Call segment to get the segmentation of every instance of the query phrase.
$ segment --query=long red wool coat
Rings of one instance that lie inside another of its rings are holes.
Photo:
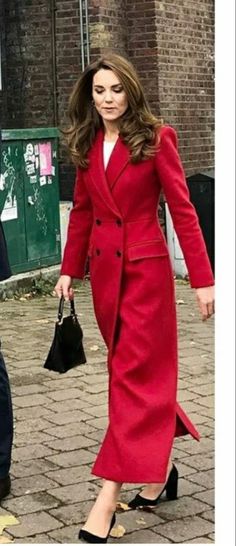
[[[160,192],[163,188],[186,262],[192,287],[202,287],[214,284],[212,272],[195,210],[191,204],[183,170],[177,149],[177,138],[174,129],[165,125],[160,131],[160,142],[154,158],[133,165],[130,161],[129,151],[120,138],[115,145],[106,170],[103,164],[103,130],[98,131],[95,141],[89,153],[90,166],[86,171],[77,170],[73,209],[70,216],[67,243],[65,249],[61,272],[74,278],[83,278],[86,258],[90,257],[90,271],[94,308],[98,324],[108,348],[109,392],[109,425],[103,443],[92,470],[93,474],[113,481],[137,483],[165,481],[168,461],[174,437],[189,433],[198,440],[198,433],[176,400],[177,378],[177,349],[176,312],[173,275],[167,245],[157,218],[157,209]]]

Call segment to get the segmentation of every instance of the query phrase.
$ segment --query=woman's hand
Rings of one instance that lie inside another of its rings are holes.
[[[197,288],[196,291],[196,295],[199,308],[202,316],[202,320],[204,321],[211,317],[214,314],[215,310],[214,305],[215,301],[214,290],[214,286],[210,286],[208,287]]]
[[[72,279],[70,276],[66,275],[61,275],[54,289],[58,297],[61,298],[62,295],[66,301],[73,299],[74,295],[74,292],[72,288]]]

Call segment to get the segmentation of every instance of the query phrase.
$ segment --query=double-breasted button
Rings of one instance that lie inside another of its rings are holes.
[[[119,226],[119,228],[122,224],[121,218],[120,220],[119,217],[116,221],[117,226]]]
[[[100,249],[96,249],[96,255],[99,256],[101,252]]]
[[[96,223],[97,225],[101,225],[101,223],[102,223],[100,219],[96,219]]]
[[[117,257],[121,257],[122,255],[121,251],[119,250],[117,250],[116,253]]]

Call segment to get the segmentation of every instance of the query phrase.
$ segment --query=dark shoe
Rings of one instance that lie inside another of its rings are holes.
[[[134,499],[129,502],[128,505],[130,508],[135,509],[139,507],[153,506],[157,505],[160,498],[164,491],[166,491],[166,495],[168,500],[173,500],[177,499],[178,479],[178,471],[174,464],[171,470],[167,481],[163,489],[156,499],[152,500],[143,497],[139,494],[136,495]]]
[[[85,530],[81,529],[78,536],[80,537],[78,538],[88,543],[107,543],[108,538],[111,530],[115,524],[116,520],[115,512],[112,517],[112,518],[109,530],[107,536],[102,538],[91,533]]]
[[[0,478],[0,501],[6,497],[9,493],[11,488],[11,482],[9,474],[6,478]]]
[[[85,530],[81,529],[78,536],[80,537],[78,538],[88,543],[107,543],[108,538],[111,530],[115,524],[116,520],[115,512],[112,517],[112,518],[109,530],[107,536],[102,538],[89,532]]]

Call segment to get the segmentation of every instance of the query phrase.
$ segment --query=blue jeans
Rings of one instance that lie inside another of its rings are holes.
[[[1,352],[1,341],[0,343],[0,479],[4,478],[8,475],[10,467],[11,461],[11,453],[13,437],[13,417],[11,395],[9,380],[3,356]]]

